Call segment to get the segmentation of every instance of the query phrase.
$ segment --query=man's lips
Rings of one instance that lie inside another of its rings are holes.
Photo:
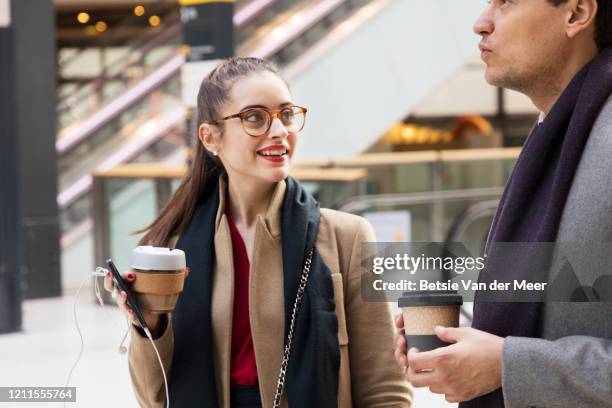
[[[483,59],[493,52],[492,51],[488,46],[481,44],[479,44],[479,48],[481,52],[481,59]]]
[[[480,42],[478,46],[481,52],[487,51],[490,52],[492,51],[490,47]]]

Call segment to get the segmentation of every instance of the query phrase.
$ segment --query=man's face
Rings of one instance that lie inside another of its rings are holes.
[[[527,93],[536,85],[541,85],[558,72],[563,64],[567,51],[567,37],[565,33],[565,22],[567,11],[563,4],[556,7],[547,0],[492,0],[474,25],[474,32],[482,37],[480,44],[481,57],[486,64],[485,78],[490,84]]]

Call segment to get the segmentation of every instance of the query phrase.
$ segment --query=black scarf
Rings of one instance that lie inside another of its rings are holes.
[[[568,195],[586,143],[599,113],[612,92],[612,47],[602,51],[576,74],[542,123],[533,129],[524,146],[504,191],[489,234],[487,260],[478,281],[488,283],[496,279],[506,281],[515,279],[542,282],[546,281],[550,259],[529,257],[529,247],[521,258],[508,262],[501,253],[495,251],[495,242],[554,242]],[[477,293],[472,327],[500,336],[539,337],[541,303],[478,302]],[[498,390],[461,405],[463,407],[504,407],[502,391]],[[538,262],[538,268],[533,268],[533,262]],[[534,272],[540,276],[528,275]]]
[[[211,294],[215,257],[214,240],[216,215],[219,204],[219,190],[216,186],[202,204],[198,206],[189,226],[179,239],[176,247],[185,251],[190,274],[173,313],[174,348],[170,382],[170,405],[175,408],[219,407],[214,372],[211,315]],[[337,336],[338,326],[331,273],[315,249],[307,286],[296,324],[292,352],[287,372],[285,391],[291,408],[336,407],[340,356]],[[289,324],[293,305],[307,252],[314,247],[319,225],[320,211],[318,202],[292,178],[287,178],[282,213],[282,241],[285,317],[285,337]]]

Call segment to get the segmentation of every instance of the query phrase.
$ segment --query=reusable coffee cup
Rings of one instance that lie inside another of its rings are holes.
[[[136,302],[141,310],[151,313],[164,313],[171,312],[176,304],[179,295],[183,289],[186,263],[184,251],[178,249],[146,246],[138,246],[131,252],[131,266],[135,273],[136,278],[132,285],[131,289],[134,294]]]
[[[428,351],[440,347],[446,346],[449,344],[439,339],[435,334],[434,326],[454,327],[458,327],[460,307],[463,303],[462,296],[456,292],[450,291],[417,291],[413,292],[404,292],[397,302],[402,312],[404,323],[405,336],[408,349],[415,347],[420,351]]]

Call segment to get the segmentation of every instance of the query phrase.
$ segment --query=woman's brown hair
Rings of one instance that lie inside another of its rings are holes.
[[[188,173],[176,191],[168,202],[163,208],[154,222],[136,233],[146,232],[138,244],[142,245],[167,246],[171,237],[185,231],[199,203],[211,192],[211,188],[217,184],[216,180],[225,173],[223,166],[218,157],[212,155],[199,141],[196,134],[194,146],[195,154],[193,163]],[[268,71],[278,75],[278,70],[271,62],[257,58],[249,58],[237,57],[222,62],[205,77],[200,86],[197,99],[197,130],[204,123],[211,123],[220,116],[220,109],[228,100],[230,91],[234,83],[239,79],[258,72]]]

